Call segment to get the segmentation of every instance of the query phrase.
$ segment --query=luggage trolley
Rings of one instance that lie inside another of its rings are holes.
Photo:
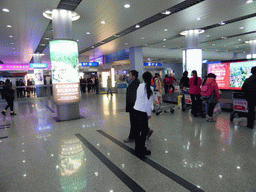
[[[174,113],[175,110],[174,110],[172,105],[166,105],[168,104],[162,105],[161,104],[160,100],[160,96],[159,92],[154,91],[154,96],[153,94],[154,100],[154,107],[153,111],[157,116],[164,111],[166,113]],[[170,110],[170,112],[168,111],[166,110]]]
[[[233,122],[234,118],[245,117],[247,116],[248,110],[248,104],[244,97],[244,93],[242,92],[234,91],[232,92],[233,106],[233,111],[230,115],[230,121]]]
[[[184,103],[182,103],[182,111],[185,111],[192,108],[192,102],[190,94],[188,92],[189,89],[188,88],[183,90],[183,94],[184,100],[183,98]]]

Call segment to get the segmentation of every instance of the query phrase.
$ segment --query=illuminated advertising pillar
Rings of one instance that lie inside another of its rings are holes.
[[[256,40],[249,40],[251,41],[247,41],[244,43],[248,43],[250,48],[250,54],[247,55],[247,59],[256,59]]]
[[[196,70],[198,74],[198,76],[202,76],[202,51],[199,47],[199,34],[203,33],[204,31],[205,30],[196,29],[194,30],[190,30],[181,32],[180,34],[186,36],[187,48],[186,50],[183,50],[183,71],[188,71],[190,75],[193,70]]]
[[[79,111],[80,93],[79,75],[78,56],[78,45],[76,41],[72,40],[72,21],[79,19],[79,15],[72,11],[60,9],[55,9],[52,11],[46,11],[43,15],[48,18],[52,20],[53,30],[53,34],[54,40],[50,41],[49,45],[50,51],[50,56],[52,68],[52,75],[53,95],[54,101],[57,106],[57,120],[66,120],[79,119],[80,117]]]

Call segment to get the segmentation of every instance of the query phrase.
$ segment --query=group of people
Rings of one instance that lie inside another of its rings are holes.
[[[99,91],[98,88],[99,90],[99,85],[98,78],[96,75],[95,77],[89,78],[86,79],[81,77],[80,80],[80,88],[82,93],[85,93],[86,91],[86,87],[88,92],[89,94],[92,90],[92,92],[96,92],[97,95]]]
[[[171,88],[172,92],[171,90],[172,94],[175,90],[174,83],[177,83],[177,80],[171,72],[170,75],[165,75],[164,81],[163,79],[165,93],[168,93],[168,89],[169,91]]]

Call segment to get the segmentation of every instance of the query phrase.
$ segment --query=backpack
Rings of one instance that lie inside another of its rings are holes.
[[[202,92],[203,93],[207,92],[208,88],[208,86],[207,85],[203,85],[201,89],[201,91],[202,99],[205,100],[209,99],[210,98],[210,94],[209,96],[203,96]]]

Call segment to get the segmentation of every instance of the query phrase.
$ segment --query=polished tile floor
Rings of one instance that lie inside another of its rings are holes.
[[[57,122],[52,118],[56,116],[53,102],[45,98],[19,101],[15,103],[15,109],[18,115],[11,118],[9,114],[0,117],[0,191],[21,192],[41,192],[75,191],[98,192],[117,192],[140,191],[154,192],[185,191],[198,191],[251,192],[256,191],[256,130],[247,129],[245,119],[235,119],[233,124],[229,120],[229,113],[224,112],[217,118],[217,122],[213,123],[206,122],[205,119],[192,117],[188,111],[183,112],[176,107],[174,114],[161,114],[157,117],[154,113],[150,122],[150,128],[154,130],[152,137],[147,141],[146,146],[152,151],[152,155],[144,159],[137,158],[133,153],[134,143],[124,144],[123,140],[129,135],[129,118],[128,113],[124,112],[125,104],[125,94],[116,94],[112,96],[91,94],[85,93],[80,104],[80,114],[86,118],[63,122]],[[3,108],[6,104],[1,102],[0,107]]]

